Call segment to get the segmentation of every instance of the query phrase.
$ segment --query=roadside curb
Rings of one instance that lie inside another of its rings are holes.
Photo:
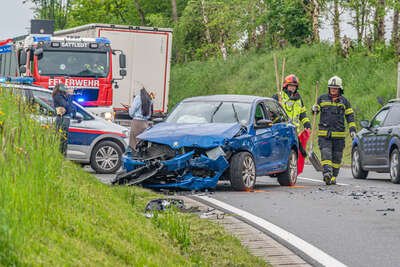
[[[273,266],[285,266],[302,267],[311,266],[300,257],[287,248],[276,241],[270,236],[242,220],[233,214],[227,213],[219,209],[210,206],[194,196],[174,196],[178,198],[183,199],[187,208],[192,208],[196,207],[201,213],[199,218],[210,220],[219,224],[228,232],[240,240],[243,245],[250,251],[250,253],[265,260],[265,261]]]

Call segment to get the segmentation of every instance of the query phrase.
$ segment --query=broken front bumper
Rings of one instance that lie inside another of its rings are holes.
[[[123,157],[123,164],[125,172],[118,174],[113,184],[127,184],[132,185],[141,183],[144,187],[155,188],[178,188],[188,190],[199,190],[209,188],[215,188],[220,177],[230,164],[222,154],[212,158],[205,155],[195,155],[194,151],[189,152],[179,155],[172,159],[160,161],[156,160],[143,161],[132,159],[127,152]],[[173,179],[170,179],[172,174]]]

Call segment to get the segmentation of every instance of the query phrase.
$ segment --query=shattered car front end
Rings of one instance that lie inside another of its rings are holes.
[[[136,149],[126,152],[123,158],[124,171],[116,176],[115,184],[126,184],[128,185],[141,184],[145,187],[154,188],[178,188],[188,190],[199,190],[207,188],[215,188],[222,175],[229,166],[229,162],[230,148],[229,144],[231,139],[241,128],[239,124],[232,124],[221,126],[211,124],[206,126],[182,125],[157,125],[152,129],[140,135],[141,140]],[[169,132],[173,131],[178,132],[182,135],[174,134],[174,138],[169,138],[165,137],[164,131]],[[193,135],[193,129],[197,130]]]

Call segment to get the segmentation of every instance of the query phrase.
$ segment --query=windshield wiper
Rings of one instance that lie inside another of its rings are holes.
[[[215,115],[218,111],[219,110],[223,103],[224,102],[220,102],[218,106],[216,108],[212,114],[211,118],[211,122],[212,124]]]
[[[234,106],[234,103],[232,103],[232,106],[237,123],[238,122],[240,122],[238,116],[238,114]]]

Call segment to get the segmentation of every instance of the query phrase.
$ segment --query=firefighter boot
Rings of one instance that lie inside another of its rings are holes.
[[[331,185],[332,175],[328,172],[327,172],[323,174],[323,179],[326,184],[327,185]]]
[[[336,185],[336,178],[337,177],[333,176],[332,175],[330,183],[333,185]]]

